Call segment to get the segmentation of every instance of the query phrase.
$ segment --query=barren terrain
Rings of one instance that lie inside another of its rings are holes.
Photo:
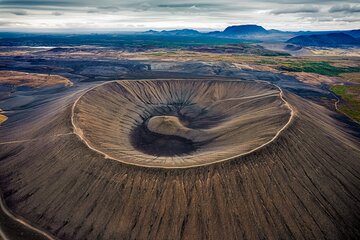
[[[360,233],[360,126],[335,108],[357,99],[357,75],[360,61],[355,57],[303,56],[299,57],[279,56],[274,57],[189,51],[166,51],[130,52],[104,48],[75,47],[71,49],[18,49],[2,51],[0,55],[0,71],[7,71],[6,79],[0,85],[0,107],[8,119],[0,124],[0,187],[4,199],[0,216],[0,232],[4,238],[27,239],[215,239],[360,239]],[[25,85],[21,79],[29,79]]]
[[[20,86],[37,87],[41,87],[57,85],[59,84],[67,86],[71,86],[72,82],[68,79],[61,76],[56,75],[44,74],[37,74],[24,72],[10,71],[0,71],[0,84]]]

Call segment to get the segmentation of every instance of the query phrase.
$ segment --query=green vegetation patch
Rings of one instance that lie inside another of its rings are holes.
[[[327,62],[321,62],[299,61],[288,61],[286,62],[280,62],[278,66],[278,70],[283,70],[291,72],[303,72],[314,73],[329,76],[338,76],[343,73],[345,73],[360,72],[360,68],[358,67],[336,67]]]
[[[341,85],[338,85],[331,87],[331,91],[342,98],[338,105],[338,109],[345,114],[354,120],[360,123],[360,85],[353,85],[349,86]]]

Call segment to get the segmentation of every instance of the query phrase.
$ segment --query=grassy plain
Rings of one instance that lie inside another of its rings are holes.
[[[360,123],[360,86],[358,85],[353,85],[349,86],[343,85],[336,85],[332,87],[331,86],[331,91],[335,93],[336,95],[340,96],[342,101],[340,101],[338,108],[339,110],[356,121]]]

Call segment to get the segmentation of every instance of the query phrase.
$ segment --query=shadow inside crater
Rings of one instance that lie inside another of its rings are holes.
[[[227,119],[227,115],[216,112],[212,112],[205,108],[197,106],[196,104],[190,103],[185,104],[181,102],[174,102],[155,107],[146,113],[141,117],[143,121],[141,124],[135,126],[129,135],[132,146],[139,151],[149,155],[166,157],[186,155],[190,154],[195,151],[201,146],[208,144],[213,138],[205,142],[195,142],[185,137],[176,135],[159,133],[149,130],[146,122],[151,118],[157,116],[176,116],[180,121],[183,126],[196,130],[197,129],[208,129],[217,126]]]
[[[186,155],[190,154],[195,151],[196,151],[197,147],[195,143],[188,139],[179,136],[158,134],[150,131],[144,122],[140,125],[136,126],[131,132],[130,137],[131,144],[138,150],[146,154],[161,157],[166,157]]]

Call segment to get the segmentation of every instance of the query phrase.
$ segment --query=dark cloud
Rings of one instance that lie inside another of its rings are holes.
[[[61,12],[52,12],[52,15],[56,16],[60,16],[64,14]]]
[[[122,9],[118,8],[120,7],[112,6],[101,6],[103,7],[98,7],[97,10],[101,12],[116,12]]]
[[[96,13],[100,13],[101,11],[93,9],[92,10],[88,10],[87,13],[92,14]]]
[[[271,13],[276,15],[285,14],[303,13],[317,13],[321,10],[317,7],[311,6],[301,6],[297,7],[278,9],[271,11]]]
[[[18,10],[15,10],[8,12],[14,15],[20,16],[24,16],[29,14],[24,10],[20,10],[22,9]]]
[[[0,7],[21,7],[26,9],[27,8],[40,7],[44,8],[49,7],[64,7],[69,6],[67,7],[76,6],[81,6],[82,2],[80,1],[47,1],[49,0],[43,1],[37,0],[33,1],[19,0],[7,0],[3,1],[0,1]]]
[[[3,1],[0,1],[0,5],[17,6],[68,6],[77,5],[76,1],[41,1],[37,0],[33,1],[17,0],[13,1],[7,0]]]
[[[331,7],[329,11],[331,13],[340,13],[338,12],[347,13],[359,13],[360,11],[360,5],[353,5],[353,6],[346,4],[348,5],[339,5]]]

